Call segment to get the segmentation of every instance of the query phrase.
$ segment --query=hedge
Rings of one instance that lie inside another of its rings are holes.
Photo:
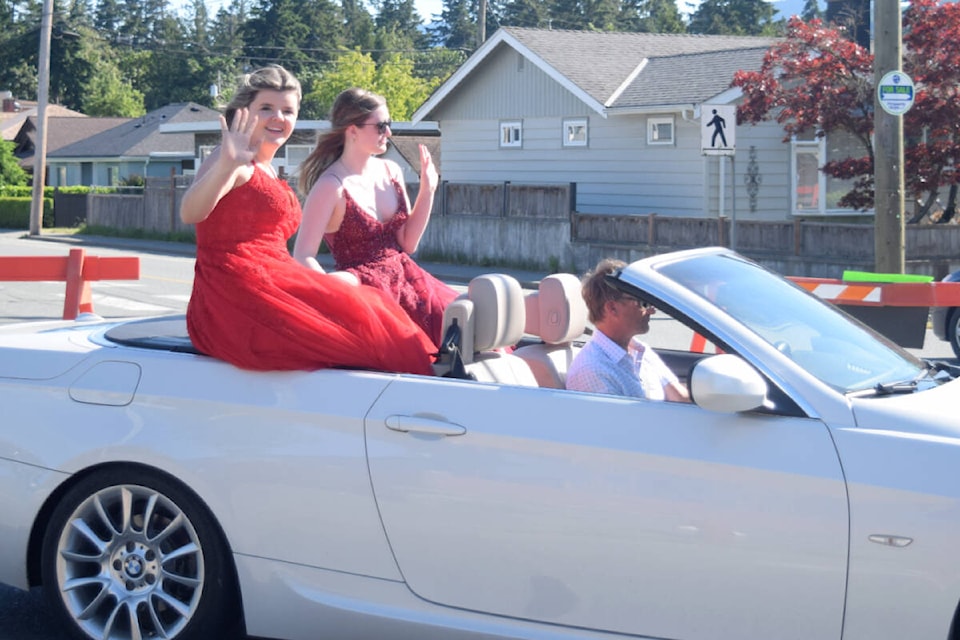
[[[30,226],[30,214],[32,202],[32,197],[18,197],[0,196],[0,228],[29,230]],[[52,197],[44,197],[43,202],[43,212],[42,227],[50,228],[54,226],[53,201]]]

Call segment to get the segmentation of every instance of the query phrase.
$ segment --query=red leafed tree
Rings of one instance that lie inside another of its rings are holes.
[[[753,123],[774,119],[784,127],[786,142],[795,134],[814,131],[819,137],[836,131],[846,131],[863,145],[860,156],[828,161],[820,169],[834,178],[852,181],[853,188],[837,203],[841,206],[863,209],[873,206],[874,149],[872,144],[874,97],[873,54],[847,38],[843,32],[816,19],[806,23],[795,17],[788,22],[785,38],[767,52],[761,69],[755,72],[741,71],[734,76],[733,85],[742,88],[745,97],[738,109],[738,122]],[[924,198],[928,209],[940,188],[950,184],[952,197],[960,178],[954,162],[960,160],[960,104],[957,99],[960,86],[960,28],[960,3],[937,4],[937,0],[913,0],[903,19],[903,70],[913,79],[917,89],[914,105],[904,116],[906,191],[915,197]]]

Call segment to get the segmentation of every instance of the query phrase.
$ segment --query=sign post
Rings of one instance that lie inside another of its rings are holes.
[[[719,104],[703,104],[701,108],[701,154],[707,156],[729,156],[731,160],[732,204],[730,239],[730,248],[735,250],[736,246],[735,172],[734,167],[736,136],[736,109],[735,105]],[[724,165],[721,157],[719,161],[718,200],[719,204],[718,215],[722,216],[725,197],[725,186]]]

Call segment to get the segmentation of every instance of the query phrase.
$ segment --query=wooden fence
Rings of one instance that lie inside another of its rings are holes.
[[[872,270],[874,266],[874,229],[872,224],[846,224],[798,219],[779,222],[737,221],[735,229],[728,218],[676,218],[644,212],[628,215],[591,214],[575,212],[576,184],[444,183],[438,191],[431,220],[421,245],[421,254],[435,260],[466,261],[483,264],[500,264],[582,272],[607,255],[630,261],[649,255],[679,249],[718,245],[730,247],[786,275],[837,278],[844,269]],[[192,229],[178,220],[179,201],[193,178],[180,176],[170,178],[148,178],[142,195],[88,195],[86,220],[89,224],[161,232],[184,232]],[[960,224],[932,225],[908,225],[905,236],[907,272],[941,276],[960,267]],[[418,185],[409,185],[410,199],[415,200]]]

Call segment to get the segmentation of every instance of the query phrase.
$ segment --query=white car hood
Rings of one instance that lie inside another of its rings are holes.
[[[858,428],[876,430],[955,438],[960,438],[960,378],[927,390],[906,394],[895,394],[886,396],[852,398],[851,405]]]

